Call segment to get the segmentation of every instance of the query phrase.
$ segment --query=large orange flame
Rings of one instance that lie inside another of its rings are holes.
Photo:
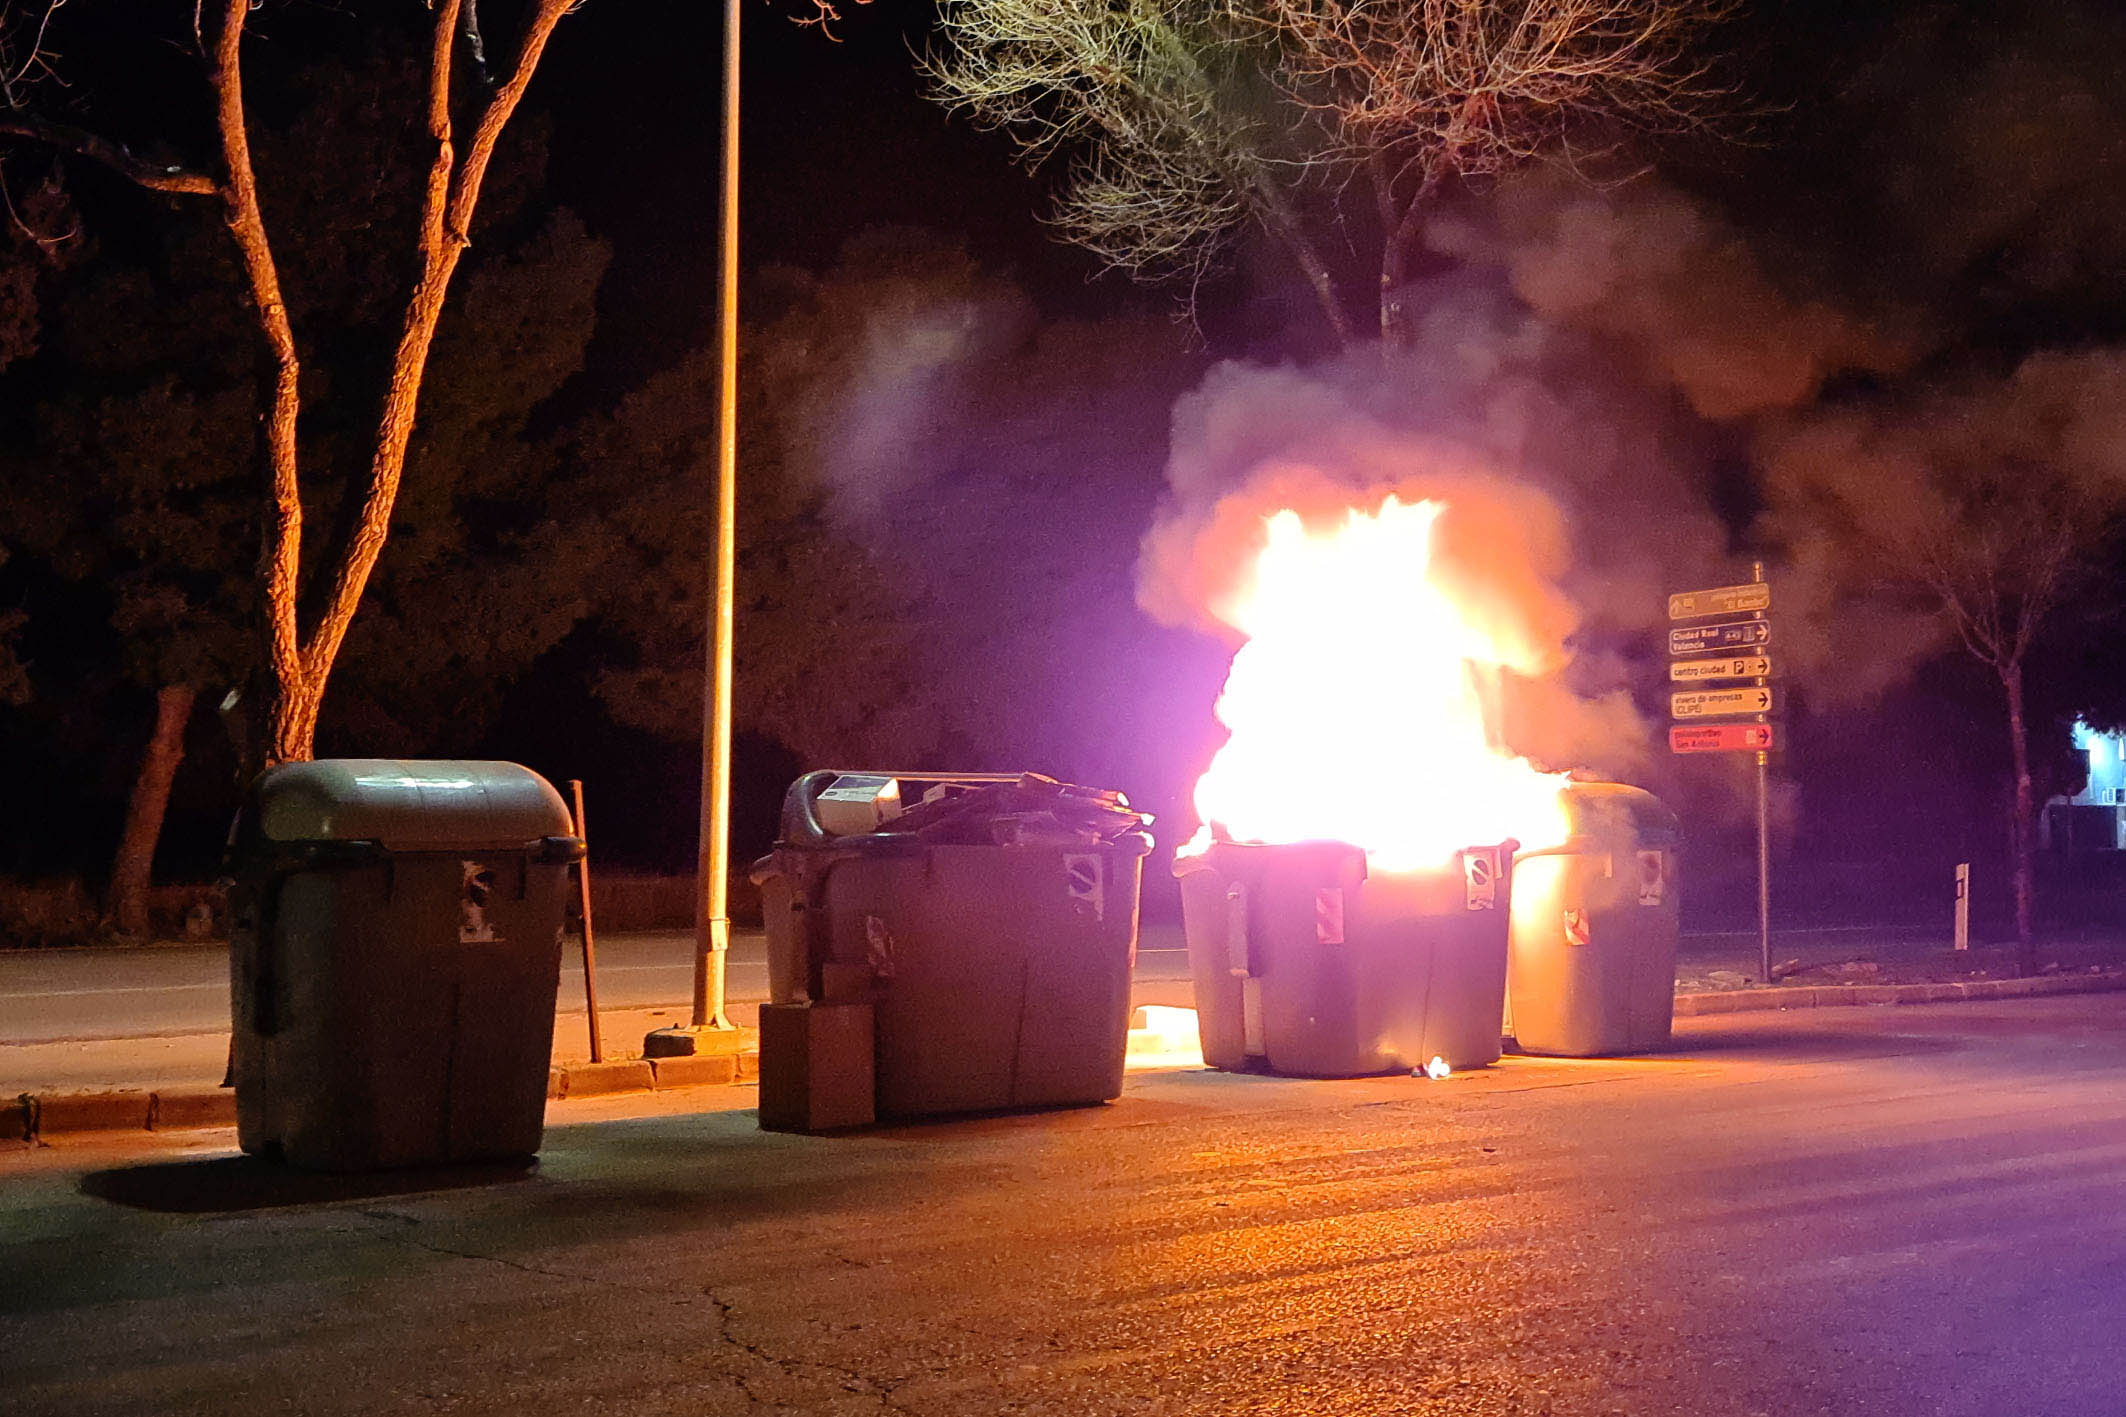
[[[1432,574],[1432,530],[1444,506],[1389,497],[1372,515],[1354,508],[1340,526],[1310,532],[1293,510],[1273,514],[1252,579],[1218,614],[1248,638],[1237,652],[1215,712],[1232,734],[1196,786],[1195,807],[1205,826],[1191,850],[1215,839],[1271,843],[1334,839],[1361,847],[1380,871],[1407,871],[1442,865],[1460,848],[1515,838],[1528,848],[1562,841],[1569,828],[1558,793],[1565,777],[1543,773],[1496,747],[1488,729],[1478,678],[1507,660]]]

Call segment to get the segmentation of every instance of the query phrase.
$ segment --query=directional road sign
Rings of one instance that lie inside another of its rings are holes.
[[[1771,712],[1772,690],[1762,687],[1741,688],[1676,692],[1671,694],[1672,717],[1682,719],[1759,714]]]
[[[1669,744],[1674,753],[1691,753],[1741,751],[1764,751],[1775,747],[1774,725],[1747,722],[1697,725],[1673,725],[1669,731]]]
[[[1671,620],[1680,620],[1767,610],[1771,603],[1769,583],[1748,583],[1673,594],[1668,599],[1668,615]]]
[[[1733,679],[1767,678],[1772,674],[1770,657],[1766,655],[1739,655],[1675,660],[1671,662],[1670,677],[1673,682],[1691,682]]]
[[[1668,633],[1668,648],[1671,655],[1685,655],[1710,652],[1728,652],[1765,645],[1771,636],[1769,622],[1761,620],[1742,620],[1670,629]]]

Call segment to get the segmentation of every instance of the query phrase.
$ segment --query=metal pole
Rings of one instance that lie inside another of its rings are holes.
[[[575,834],[586,846],[585,855],[577,862],[582,927],[581,936],[590,1056],[592,1063],[601,1063],[603,1059],[595,981],[595,949],[587,845],[587,826],[581,780],[570,779],[569,784],[572,798]]]
[[[1756,785],[1758,884],[1758,927],[1760,950],[1760,979],[1767,984],[1772,983],[1769,923],[1769,852],[1767,771],[1768,753],[1760,750],[1756,754]]]
[[[1756,752],[1756,793],[1758,892],[1758,927],[1760,950],[1760,980],[1767,985],[1772,983],[1769,920],[1769,833],[1768,810],[1768,752],[1760,750]],[[1753,562],[1752,583],[1764,583],[1763,562]],[[1762,687],[1768,680],[1760,678],[1756,681]]]
[[[730,1029],[725,1012],[725,984],[729,929],[727,890],[735,549],[737,413],[741,0],[725,0],[724,26],[719,316],[719,408],[717,536],[708,648],[709,685],[705,714],[702,773],[697,944],[692,1017],[693,1028]]]
[[[690,1027],[653,1030],[644,1041],[645,1056],[691,1055],[708,1046],[721,1050],[739,1035],[726,1014],[725,989],[728,943],[728,812],[734,596],[736,487],[740,70],[741,49],[740,0],[725,0],[724,12],[718,311],[719,411],[716,545],[706,639],[707,684],[704,709],[697,872],[697,918]]]

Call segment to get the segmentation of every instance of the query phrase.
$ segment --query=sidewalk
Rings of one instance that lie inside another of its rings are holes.
[[[1966,952],[1951,949],[1947,930],[1930,928],[1830,927],[1821,929],[1774,931],[1771,952],[1774,988],[1803,989],[1836,986],[1961,983],[2016,978],[2013,942],[1975,938]],[[1684,935],[1678,950],[1677,987],[1679,995],[1761,988],[1759,943],[1755,931]],[[2063,929],[2041,936],[2037,948],[2042,973],[2075,974],[2126,969],[2126,926],[2114,929]]]
[[[14,1045],[0,1041],[0,1099],[20,1094],[99,1089],[149,1089],[217,1085],[224,1072],[229,1038],[226,1031],[132,1038],[113,1038]],[[680,1004],[659,1008],[601,1009],[601,1035],[606,1059],[640,1058],[644,1034],[654,1029],[687,1022],[689,1006]],[[553,1057],[555,1067],[564,1069],[590,1062],[586,1013],[579,1011],[557,1013]],[[728,1008],[734,1022],[749,1029],[757,1025],[758,1001],[733,1001]]]

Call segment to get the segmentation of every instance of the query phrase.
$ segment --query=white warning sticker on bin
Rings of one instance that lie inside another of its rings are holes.
[[[1104,881],[1101,856],[1095,854],[1073,854],[1065,854],[1063,861],[1067,892],[1073,901],[1086,903],[1094,920],[1104,920]]]
[[[1345,943],[1345,903],[1343,890],[1339,887],[1330,887],[1316,890],[1316,908],[1317,942],[1324,945]]]
[[[1471,849],[1463,852],[1467,909],[1474,911],[1496,909],[1499,869],[1498,853],[1495,849]]]
[[[459,932],[459,943],[496,943],[498,938],[488,913],[495,885],[493,871],[478,861],[462,860]]]
[[[1641,850],[1636,853],[1638,868],[1638,903],[1643,906],[1656,906],[1662,904],[1665,894],[1665,865],[1664,852],[1657,850]]]

